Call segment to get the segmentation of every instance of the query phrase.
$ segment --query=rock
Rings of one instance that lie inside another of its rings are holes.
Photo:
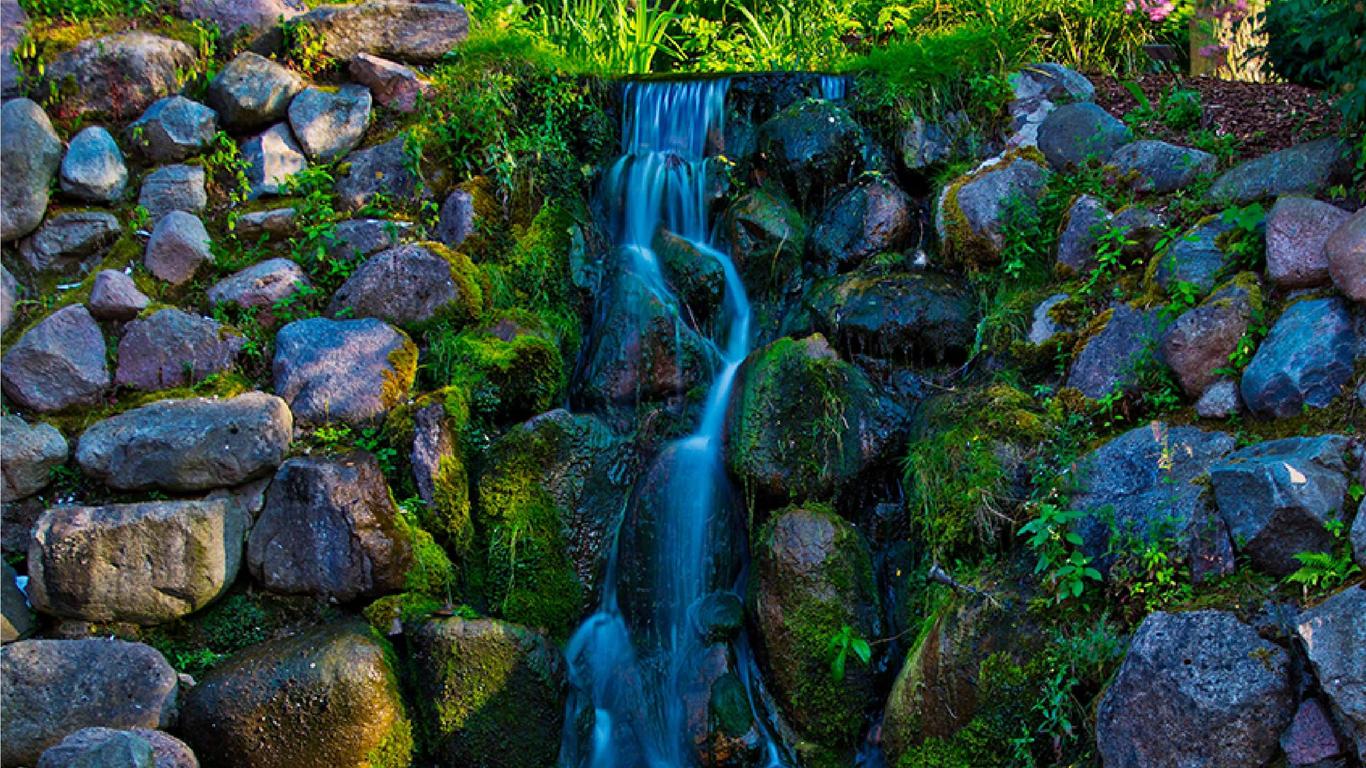
[[[305,86],[304,78],[282,66],[253,52],[243,52],[224,67],[209,85],[207,99],[209,106],[216,110],[223,124],[233,130],[249,130],[262,128],[285,118],[290,102]]]
[[[1358,760],[1366,759],[1366,657],[1360,650],[1366,646],[1366,590],[1357,584],[1342,591],[1300,615],[1297,632],[1320,685],[1340,723],[1354,741]]]
[[[879,276],[858,274],[828,279],[813,286],[806,300],[819,329],[846,349],[901,360],[927,360],[935,362],[963,359],[974,341],[976,328],[976,311],[971,297],[950,279],[933,273],[913,272]]]
[[[150,391],[193,385],[212,375],[231,370],[245,343],[245,337],[211,319],[168,307],[131,322],[126,327],[118,347],[118,364],[114,379],[115,386]]]
[[[699,631],[707,643],[726,643],[735,639],[744,629],[744,603],[738,595],[729,591],[713,591],[698,600],[694,613]]]
[[[131,120],[157,100],[179,91],[186,74],[194,71],[198,61],[195,51],[185,43],[145,32],[134,31],[93,39],[86,39],[48,63],[44,80],[49,88],[55,88],[61,94],[59,116],[65,118],[100,116],[117,121]]]
[[[335,317],[347,311],[349,317],[375,317],[400,326],[414,326],[442,316],[462,325],[477,319],[483,308],[483,293],[477,281],[477,269],[465,256],[436,251],[422,245],[404,245],[384,251],[368,258],[334,294],[327,308],[327,315]]]
[[[392,140],[348,155],[349,171],[336,182],[336,191],[343,210],[354,211],[364,207],[375,195],[382,194],[389,199],[411,200],[416,198],[418,191],[418,179],[411,169],[404,149],[405,137],[401,134]]]
[[[1044,120],[1038,129],[1038,146],[1054,170],[1067,171],[1094,162],[1104,164],[1119,149],[1133,140],[1132,131],[1122,122],[1091,101],[1063,105],[1052,111]]]
[[[1243,205],[1258,200],[1292,194],[1315,195],[1339,183],[1350,183],[1352,164],[1352,151],[1347,140],[1331,137],[1308,142],[1245,161],[1225,172],[1216,180],[1206,195],[1209,200],[1221,205]]]
[[[1284,289],[1308,288],[1329,284],[1330,278],[1324,244],[1334,231],[1350,217],[1348,213],[1330,204],[1303,197],[1280,197],[1272,207],[1266,218],[1266,266],[1267,278],[1272,284]]]
[[[402,241],[404,235],[412,230],[412,223],[379,219],[352,219],[337,223],[332,243],[328,248],[328,258],[344,261],[359,261],[380,251],[398,246]]]
[[[1354,214],[1329,237],[1324,246],[1324,253],[1331,279],[1339,291],[1357,303],[1366,303],[1366,207]]]
[[[237,485],[270,473],[284,459],[292,438],[292,419],[283,401],[275,396],[253,391],[227,400],[207,399],[161,400],[95,423],[81,435],[75,456],[84,474],[117,490],[143,490],[155,488],[175,493],[185,493]]]
[[[1065,385],[1075,388],[1089,399],[1098,400],[1118,391],[1127,392],[1138,386],[1142,366],[1156,362],[1151,351],[1157,346],[1159,325],[1156,311],[1135,309],[1124,303],[1117,303],[1093,322],[1099,329],[1086,340],[1076,355]]]
[[[98,728],[107,734],[92,739],[90,732],[97,729],[88,728],[75,733],[43,752],[37,764],[37,768],[154,768],[153,750],[149,742],[132,732]]]
[[[1007,148],[1030,147],[1036,146],[1039,126],[1056,107],[1056,103],[1067,103],[1077,101],[1093,101],[1095,93],[1094,86],[1083,75],[1057,64],[1044,63],[1027,66],[1009,77],[1014,97],[1008,104],[1013,134],[1007,140]]]
[[[1119,182],[1139,193],[1165,194],[1188,186],[1201,177],[1213,173],[1217,166],[1217,159],[1209,153],[1156,140],[1141,140],[1123,146],[1116,150],[1109,160],[1112,172]]]
[[[652,246],[667,284],[683,306],[684,316],[695,328],[703,328],[721,306],[725,296],[725,271],[713,248],[703,243],[697,243],[660,228],[654,238]]]
[[[414,3],[365,2],[346,6],[322,6],[297,20],[320,34],[324,53],[337,59],[346,60],[363,53],[409,62],[433,62],[459,46],[468,37],[469,19],[464,7],[455,3]]]
[[[1340,298],[1303,300],[1290,305],[1276,322],[1244,371],[1240,386],[1243,400],[1251,411],[1259,415],[1285,418],[1302,413],[1305,407],[1322,408],[1332,402],[1353,379],[1353,367],[1358,341],[1348,304]]]
[[[159,168],[145,177],[139,196],[139,205],[147,209],[149,219],[154,225],[169,212],[180,211],[197,214],[207,207],[206,176],[202,166],[172,165]]]
[[[8,330],[14,318],[15,306],[19,300],[19,285],[7,268],[0,266],[0,334]]]
[[[0,576],[0,643],[8,644],[28,637],[36,629],[36,622],[27,604],[25,595],[17,586],[15,572],[7,562],[2,564],[3,572]]]
[[[179,210],[171,210],[158,220],[148,241],[143,260],[144,265],[153,276],[174,286],[182,285],[192,279],[202,265],[214,261],[211,249],[211,239],[201,220],[193,214]]]
[[[288,125],[280,122],[242,145],[242,156],[248,165],[246,174],[251,186],[251,198],[258,198],[265,195],[279,195],[287,192],[289,179],[307,168],[308,163],[302,150],[295,140]]]
[[[127,186],[128,174],[122,153],[112,135],[104,127],[92,126],[84,129],[72,139],[59,170],[61,190],[67,195],[82,201],[101,203],[113,202],[121,198]]]
[[[42,752],[75,731],[92,726],[115,728],[167,728],[173,721],[177,710],[178,679],[175,671],[158,651],[145,644],[103,639],[25,640],[0,647],[0,697],[6,717],[1,727],[0,760],[5,766],[35,764]]]
[[[46,212],[51,181],[62,159],[62,143],[41,107],[29,99],[6,100],[0,110],[0,153],[7,159],[0,174],[0,240],[8,242],[33,232],[41,223]]]
[[[244,269],[218,282],[207,290],[207,300],[211,306],[231,304],[243,309],[258,309],[256,320],[265,325],[273,325],[274,320],[272,310],[276,303],[287,300],[298,293],[311,287],[311,283],[301,268],[294,261],[284,258],[275,258],[260,262]]]
[[[809,241],[813,254],[820,259],[827,272],[844,272],[881,253],[899,251],[910,242],[913,229],[909,198],[899,188],[885,180],[879,178],[857,184],[829,203],[820,215]]]
[[[1199,398],[1209,386],[1219,379],[1221,370],[1230,368],[1230,357],[1242,340],[1253,314],[1261,309],[1260,290],[1255,276],[1248,273],[1246,282],[1234,281],[1214,293],[1200,305],[1181,314],[1161,333],[1160,352],[1163,361],[1172,369],[1185,393],[1192,398]]]
[[[457,533],[452,538],[461,539],[457,532],[469,532],[463,528],[469,519],[468,496],[468,475],[464,467],[453,421],[445,403],[437,402],[417,408],[413,414],[413,435],[410,459],[414,481],[420,498],[439,515],[445,511],[442,507],[458,505],[463,509],[453,510],[460,519],[443,521],[456,524],[450,527],[441,524],[443,534]],[[452,490],[445,486],[449,482],[458,483],[460,500],[451,505]]]
[[[354,80],[370,89],[374,99],[379,105],[398,112],[409,113],[416,109],[419,97],[428,93],[430,88],[413,70],[400,64],[364,53],[359,53],[350,60],[348,70]]]
[[[258,240],[264,237],[284,238],[294,233],[297,216],[295,208],[287,207],[246,213],[237,219],[235,232],[241,237],[250,240]]]
[[[353,425],[372,424],[382,419],[385,413],[404,398],[415,380],[417,349],[405,334],[379,320],[371,319],[338,321],[315,318],[287,324],[277,335],[273,371],[275,390],[288,402],[296,420],[302,425],[315,426],[335,421]]]
[[[1350,533],[1350,539],[1356,563],[1366,569],[1366,516],[1362,513],[1366,506],[1366,501],[1358,507],[1357,515]]]
[[[267,491],[264,509],[252,530],[248,543],[248,564],[253,577],[269,590],[290,594],[307,594],[344,603],[365,596],[373,597],[402,588],[413,554],[406,530],[402,525],[377,460],[368,453],[356,452],[337,457],[317,458],[294,458],[282,464]]]
[[[964,135],[968,130],[965,120],[952,120],[963,113],[952,113],[941,123],[929,122],[919,115],[913,116],[897,135],[897,149],[903,165],[910,171],[922,171],[935,167],[952,157],[963,154]]]
[[[95,318],[101,320],[126,321],[131,320],[149,305],[149,298],[138,289],[132,278],[123,272],[115,270],[104,270],[96,275],[88,303],[88,309]]]
[[[434,234],[434,238],[450,248],[458,248],[476,230],[476,192],[462,186],[451,192],[441,206],[438,225]]]
[[[152,747],[154,759],[154,768],[200,768],[199,762],[188,745],[167,733],[162,731],[139,728],[134,728],[132,732],[147,741]]]
[[[316,162],[329,162],[350,153],[361,142],[369,125],[372,100],[369,89],[362,85],[347,84],[333,92],[311,87],[304,90],[290,103],[288,114],[290,126],[308,158]]]
[[[85,271],[89,264],[105,254],[120,237],[122,229],[117,217],[110,213],[99,211],[74,211],[61,213],[47,219],[37,231],[20,242],[19,255],[30,270],[39,273],[53,273],[65,276],[75,276]]]
[[[1053,315],[1053,311],[1056,307],[1069,299],[1070,295],[1061,293],[1052,295],[1039,304],[1034,310],[1030,327],[1027,336],[1028,342],[1035,345],[1045,344],[1059,334],[1071,331],[1070,327],[1062,325]]]
[[[1086,276],[1097,266],[1097,249],[1100,238],[1111,226],[1112,216],[1101,200],[1088,194],[1083,194],[1076,199],[1068,210],[1062,230],[1059,235],[1055,268],[1062,274]]]
[[[21,87],[21,75],[14,55],[23,39],[28,21],[28,15],[17,0],[2,0],[0,4],[0,95],[6,100],[20,95]]]
[[[488,766],[492,768],[539,768],[556,764],[561,744],[567,690],[564,665],[560,652],[540,635],[517,625],[491,619],[468,619],[455,617],[426,620],[408,634],[417,685],[417,699],[424,727],[431,736],[433,757],[444,764]],[[516,739],[508,739],[508,723],[516,723]]]
[[[793,507],[779,513],[758,535],[755,566],[756,584],[750,607],[759,637],[758,651],[771,675],[772,689],[784,712],[805,738],[830,747],[846,747],[855,743],[864,721],[864,712],[875,699],[873,668],[851,657],[846,660],[843,680],[836,682],[831,674],[828,640],[848,624],[861,639],[879,636],[879,602],[867,543],[853,526],[828,509]]]
[[[249,514],[227,500],[210,501],[170,501],[88,507],[65,506],[49,509],[38,521],[29,545],[30,599],[40,612],[64,618],[98,622],[125,622],[147,625],[163,623],[199,610],[225,592],[237,575],[246,534],[251,522]]]
[[[240,34],[252,34],[270,30],[282,21],[288,21],[306,12],[308,6],[301,0],[180,0],[179,11],[183,18],[208,22],[214,24],[226,38],[230,39]]]
[[[151,105],[128,129],[129,142],[153,163],[177,163],[201,153],[210,147],[218,130],[218,116],[211,108],[182,96],[176,95],[159,100]]]
[[[772,293],[800,274],[807,237],[806,226],[801,215],[788,200],[765,186],[750,190],[728,209],[724,225],[733,261],[747,288],[756,294]]]
[[[936,208],[936,227],[946,253],[952,263],[972,263],[995,264],[1004,245],[1004,231],[1007,215],[1017,208],[1021,214],[1037,209],[1037,199],[1046,184],[1048,171],[1034,161],[1016,158],[961,178],[945,188]]]
[[[1219,216],[1209,218],[1196,225],[1170,244],[1166,252],[1155,263],[1153,274],[1155,280],[1164,290],[1171,291],[1179,281],[1192,284],[1203,293],[1211,290],[1230,265],[1230,257],[1221,246],[1222,238],[1235,229],[1234,224]]]
[[[7,503],[33,495],[48,485],[53,470],[65,464],[68,454],[68,445],[61,433],[51,425],[40,423],[31,426],[18,415],[5,415],[0,421],[0,432],[4,433],[0,445],[0,473],[3,477],[0,499]]]
[[[369,627],[356,620],[342,620],[289,637],[267,641],[235,656],[211,671],[186,695],[180,730],[189,740],[206,768],[326,768],[409,765],[413,745],[412,731],[400,693],[397,670],[392,666],[392,651]]]
[[[1213,419],[1227,418],[1238,414],[1242,404],[1237,384],[1232,379],[1220,379],[1207,386],[1195,405],[1196,414],[1202,418]]]
[[[71,305],[55,312],[28,330],[6,352],[0,365],[0,377],[5,395],[22,408],[43,412],[58,411],[74,405],[95,405],[110,382],[104,339],[97,322],[82,305]]]
[[[826,100],[808,99],[799,101],[784,109],[760,126],[758,134],[758,147],[773,172],[797,202],[804,205],[819,202],[818,198],[826,192],[854,179],[863,170],[862,129],[843,106]]]
[[[1313,438],[1289,438],[1264,442],[1236,451],[1209,469],[1217,506],[1238,549],[1260,570],[1279,576],[1287,575],[1301,566],[1294,556],[1298,552],[1332,552],[1333,539],[1323,525],[1329,520],[1345,517],[1349,480],[1344,457],[1351,445],[1349,439],[1335,435],[1325,435]]]
[[[1144,261],[1154,254],[1169,236],[1169,225],[1164,215],[1142,205],[1130,205],[1117,211],[1110,222],[1114,228],[1123,230],[1126,234],[1126,240],[1122,247],[1122,253],[1125,258],[1135,262]]]
[[[1344,756],[1345,751],[1335,731],[1329,714],[1318,698],[1308,698],[1301,703],[1290,726],[1280,739],[1281,748],[1285,752],[1288,764],[1293,767],[1310,766]]]
[[[1290,659],[1283,649],[1265,640],[1230,613],[1204,610],[1172,614],[1157,612],[1147,616],[1136,632],[1123,665],[1101,699],[1097,717],[1097,747],[1107,768],[1197,764],[1210,768],[1241,768],[1268,764],[1277,752],[1277,737],[1291,721],[1295,696],[1290,685]]]

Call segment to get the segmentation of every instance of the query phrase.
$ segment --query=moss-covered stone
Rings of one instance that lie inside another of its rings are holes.
[[[806,247],[807,227],[800,213],[782,193],[769,187],[755,187],[735,202],[727,212],[724,225],[733,260],[748,290],[759,296],[774,293],[801,274],[802,258]]]
[[[384,423],[383,438],[388,447],[405,460],[405,470],[390,483],[404,499],[416,495],[426,503],[418,508],[418,522],[434,534],[459,557],[467,553],[473,541],[473,526],[470,514],[470,479],[463,437],[471,424],[467,391],[457,387],[447,387],[422,395],[391,410]]]
[[[449,328],[431,335],[426,367],[435,384],[464,391],[474,411],[498,423],[519,421],[549,409],[563,398],[567,379],[564,362],[558,345],[537,317],[524,312],[511,312],[502,314],[483,327],[456,332]]]

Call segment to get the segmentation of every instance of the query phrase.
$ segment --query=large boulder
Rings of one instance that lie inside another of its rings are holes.
[[[369,88],[376,103],[383,107],[402,113],[412,113],[417,107],[418,99],[429,91],[430,87],[410,68],[389,60],[361,52],[351,59],[348,66],[348,72],[355,81]]]
[[[1004,243],[1004,233],[1011,216],[1028,214],[1037,209],[1037,199],[1046,185],[1049,171],[1030,159],[1015,157],[987,167],[959,179],[946,187],[939,199],[936,211],[936,226],[944,253],[949,262],[967,265],[990,265],[997,262]]]
[[[19,255],[25,265],[35,273],[50,273],[65,276],[75,276],[87,270],[91,264],[107,253],[122,233],[122,226],[115,215],[103,211],[67,211],[48,218],[34,233],[19,243]]]
[[[1268,212],[1266,220],[1266,270],[1268,281],[1279,288],[1288,289],[1309,288],[1329,284],[1330,278],[1325,244],[1328,239],[1351,215],[1328,203],[1305,197],[1280,197]]]
[[[1082,194],[1076,199],[1069,208],[1058,236],[1056,268],[1061,274],[1085,276],[1097,266],[1097,252],[1100,238],[1112,225],[1113,216],[1100,199],[1088,194]]]
[[[139,205],[147,210],[149,220],[154,224],[170,212],[179,211],[196,214],[204,210],[207,204],[206,172],[201,165],[169,165],[157,169],[145,177],[139,195]]]
[[[1133,140],[1132,131],[1122,122],[1092,102],[1084,101],[1063,105],[1052,111],[1044,120],[1038,129],[1038,146],[1054,169],[1060,171],[1071,170],[1092,162],[1103,164],[1121,147]]]
[[[102,270],[95,278],[88,303],[88,309],[95,318],[102,320],[125,321],[132,320],[149,305],[150,300],[136,285],[134,281],[127,273],[115,270]]]
[[[1323,524],[1334,519],[1345,519],[1349,511],[1346,507],[1349,482],[1345,457],[1351,446],[1349,439],[1334,434],[1310,438],[1295,437],[1264,442],[1236,451],[1210,469],[1214,498],[1236,545],[1257,569],[1283,577],[1301,566],[1294,556],[1301,552],[1332,552],[1334,540]]]
[[[1169,244],[1166,250],[1153,263],[1151,268],[1153,280],[1164,290],[1173,291],[1178,283],[1188,283],[1194,285],[1201,293],[1211,290],[1229,268],[1231,257],[1224,247],[1225,239],[1235,228],[1234,224],[1222,216],[1212,216],[1198,223]]]
[[[882,178],[875,178],[857,184],[830,202],[821,213],[809,239],[809,245],[822,266],[829,272],[844,272],[881,253],[898,251],[905,247],[914,235],[910,199],[897,186]]]
[[[218,116],[211,108],[182,96],[176,95],[159,100],[151,105],[128,129],[129,142],[146,158],[155,163],[176,163],[198,154],[209,148],[218,129]]]
[[[180,0],[179,13],[183,18],[211,23],[227,38],[231,39],[240,34],[252,34],[267,31],[283,21],[288,21],[306,12],[309,6],[302,0]]]
[[[42,412],[58,411],[76,405],[97,404],[110,382],[104,338],[99,326],[83,305],[71,305],[55,312],[24,333],[8,350],[0,363],[0,377],[5,395],[20,407]]]
[[[795,200],[803,204],[818,202],[819,196],[855,178],[863,169],[862,130],[846,108],[834,102],[817,99],[807,99],[790,105],[761,125],[758,134],[758,146],[768,165]]]
[[[360,261],[369,256],[384,250],[398,246],[413,229],[412,223],[383,219],[350,219],[336,223],[331,244],[327,248],[327,257],[341,261]]]
[[[207,96],[208,105],[216,110],[224,125],[235,130],[247,130],[263,128],[285,117],[291,100],[306,87],[303,78],[296,73],[260,55],[245,51],[223,68],[210,84]]]
[[[1289,306],[1273,326],[1243,373],[1240,385],[1242,397],[1250,410],[1258,415],[1284,418],[1302,413],[1305,408],[1323,408],[1333,401],[1353,379],[1353,368],[1359,342],[1349,304],[1338,298],[1302,300]]]
[[[78,200],[99,203],[109,203],[117,201],[127,188],[128,172],[121,150],[108,130],[99,126],[92,126],[84,129],[72,138],[59,169],[60,186],[63,193]]]
[[[1136,631],[1124,663],[1103,696],[1097,714],[1097,746],[1106,768],[1198,765],[1208,768],[1245,768],[1268,765],[1278,751],[1278,737],[1290,723],[1294,712],[1294,693],[1290,677],[1291,660],[1285,650],[1265,640],[1230,613],[1206,610],[1172,614],[1161,612],[1150,614]]]
[[[118,346],[118,362],[114,379],[116,386],[148,391],[193,385],[210,376],[231,370],[245,343],[244,337],[214,320],[169,307],[128,323]]]
[[[1188,186],[1201,177],[1213,173],[1217,166],[1217,159],[1211,154],[1200,150],[1183,147],[1156,140],[1141,140],[1122,146],[1113,153],[1109,159],[1110,170],[1120,183],[1140,193],[1166,194]]]
[[[1232,282],[1214,293],[1200,305],[1181,314],[1162,332],[1160,351],[1163,361],[1172,369],[1185,393],[1192,398],[1199,398],[1220,376],[1220,370],[1230,368],[1230,356],[1238,347],[1254,314],[1261,309],[1260,290],[1255,276],[1248,274],[1246,279]]]
[[[329,162],[347,154],[361,142],[369,125],[372,100],[369,88],[361,85],[347,84],[332,92],[313,87],[304,90],[290,102],[288,113],[290,126],[309,160],[317,162]]]
[[[1065,385],[1075,388],[1088,399],[1097,400],[1117,392],[1126,393],[1138,387],[1144,365],[1156,364],[1154,351],[1158,344],[1159,324],[1158,311],[1137,309],[1123,303],[1118,303],[1094,320],[1091,328],[1095,331],[1085,338],[1076,354]]]
[[[1338,290],[1352,300],[1366,305],[1366,207],[1355,213],[1334,232],[1325,243],[1324,250],[1330,276]]]
[[[271,311],[276,302],[286,300],[312,286],[301,267],[290,259],[276,258],[263,261],[239,271],[219,281],[208,289],[206,296],[210,306],[229,304],[245,309],[256,309],[258,322],[269,324],[271,320]]]
[[[438,60],[464,42],[469,33],[469,17],[462,5],[455,3],[417,3],[364,2],[351,5],[332,5],[320,7],[297,19],[296,23],[310,27],[321,37],[324,53],[337,59],[346,60],[363,53],[409,62],[430,62]]]
[[[402,524],[377,460],[369,453],[357,452],[335,457],[292,458],[281,466],[266,493],[265,505],[248,538],[248,564],[254,578],[269,590],[290,594],[307,594],[343,602],[364,596],[376,596],[402,588],[413,557],[411,540]]]
[[[17,415],[5,415],[0,420],[0,433],[4,433],[0,445],[0,473],[3,477],[3,483],[0,487],[0,501],[8,503],[33,495],[48,485],[53,470],[65,464],[68,456],[68,443],[55,427],[41,423],[30,425]]]
[[[170,501],[88,507],[67,506],[51,508],[38,519],[28,548],[29,597],[39,611],[64,618],[98,622],[127,622],[147,625],[163,623],[198,610],[219,597],[231,585],[237,575],[246,534],[251,522],[249,513],[226,499],[211,501]]]
[[[1366,588],[1358,585],[1344,590],[1299,615],[1297,632],[1322,690],[1328,698],[1334,713],[1346,732],[1354,741],[1358,760],[1366,761],[1366,655],[1361,650],[1366,647]]]
[[[747,192],[728,209],[723,226],[731,249],[732,259],[747,288],[757,295],[767,294],[781,287],[800,274],[807,237],[806,225],[801,215],[784,196],[767,187],[758,187]]]
[[[656,234],[652,245],[667,284],[683,306],[683,310],[694,326],[698,326],[711,319],[725,298],[725,270],[715,251],[705,244],[697,243],[661,228]]]
[[[901,360],[939,362],[963,358],[975,339],[976,311],[971,297],[961,286],[945,276],[927,272],[911,272],[887,275],[857,274],[824,280],[814,286],[805,300],[820,330],[848,350]]]
[[[1290,194],[1315,195],[1337,184],[1350,182],[1353,151],[1345,139],[1329,137],[1297,145],[1246,161],[1226,171],[1214,182],[1206,197],[1219,205],[1243,205],[1261,199],[1267,199]]]
[[[270,473],[283,459],[291,443],[293,426],[290,411],[278,397],[254,391],[228,400],[206,399],[162,400],[93,424],[81,436],[75,456],[83,472],[117,490],[159,489],[184,493],[238,485]]]
[[[94,39],[83,40],[72,49],[59,55],[46,66],[45,82],[61,94],[56,114],[64,118],[100,116],[119,121],[132,120],[155,101],[179,91],[186,74],[193,71],[198,61],[195,51],[186,43],[139,31],[132,31]]]
[[[288,637],[265,642],[233,657],[207,674],[185,697],[180,732],[188,739],[205,768],[392,768],[409,764],[413,747],[412,728],[404,707],[391,649],[367,626],[356,620],[342,620]]]
[[[37,228],[45,215],[49,198],[51,181],[61,162],[63,146],[48,117],[39,105],[29,99],[12,99],[5,102],[0,111],[0,151],[6,159],[0,175],[0,240],[8,242],[28,234]]]
[[[73,732],[92,726],[162,729],[172,724],[176,716],[179,690],[177,673],[159,652],[147,645],[106,639],[82,639],[78,640],[27,640],[5,645],[0,651],[0,703],[6,715],[0,727],[0,763],[6,766],[35,765],[42,752]]]
[[[417,349],[406,334],[379,320],[369,319],[337,321],[320,317],[288,324],[277,334],[275,355],[272,367],[275,391],[288,402],[296,420],[303,425],[320,425],[335,421],[350,424],[372,424],[381,420],[387,411],[406,397],[416,376]]]
[[[400,326],[416,326],[442,316],[462,325],[477,319],[483,308],[483,293],[477,278],[477,269],[468,257],[448,251],[438,246],[404,245],[384,251],[368,258],[333,295],[327,310],[329,316],[375,317]]]
[[[335,189],[343,210],[354,211],[362,208],[377,195],[382,195],[391,200],[414,200],[419,190],[419,179],[411,167],[405,148],[405,136],[401,134],[390,141],[355,152],[348,156],[349,171],[337,180]]]
[[[246,176],[250,185],[250,195],[253,199],[268,195],[277,195],[286,193],[290,179],[307,168],[308,163],[288,124],[281,122],[245,142],[242,146],[242,157],[247,162]]]
[[[199,768],[198,761],[189,747],[178,739],[164,732],[145,728],[122,730],[100,727],[90,727],[76,731],[43,753],[35,768],[134,768]],[[115,762],[108,762],[112,756]]]

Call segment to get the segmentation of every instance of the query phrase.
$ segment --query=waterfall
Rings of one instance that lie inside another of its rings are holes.
[[[683,768],[696,762],[689,742],[684,690],[702,644],[689,612],[711,588],[708,575],[719,508],[732,493],[721,459],[725,413],[739,367],[749,352],[751,313],[746,291],[732,262],[711,231],[706,199],[706,158],[709,139],[718,137],[723,129],[728,79],[675,82],[634,82],[624,86],[623,153],[604,179],[603,194],[617,246],[615,268],[642,282],[667,306],[678,308],[651,242],[661,227],[691,242],[700,258],[716,259],[725,277],[723,316],[713,341],[719,362],[695,432],[665,448],[673,462],[667,487],[652,511],[656,526],[654,559],[649,647],[641,647],[642,627],[632,626],[619,601],[620,531],[610,551],[599,607],[577,630],[567,646],[572,688],[561,759],[564,768]],[[739,677],[744,681],[753,711],[759,715],[758,676],[752,656],[742,638],[730,650]],[[767,735],[763,717],[755,716],[770,766],[783,766],[776,740]],[[743,536],[743,530],[722,535]]]

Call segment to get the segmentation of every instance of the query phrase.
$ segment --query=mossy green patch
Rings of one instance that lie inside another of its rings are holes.
[[[425,366],[428,380],[436,386],[451,387],[467,393],[473,412],[497,424],[521,420],[549,409],[562,398],[567,378],[560,350],[536,317],[525,313],[514,312],[501,315],[483,328],[458,331],[448,327],[429,333],[429,348]]]

